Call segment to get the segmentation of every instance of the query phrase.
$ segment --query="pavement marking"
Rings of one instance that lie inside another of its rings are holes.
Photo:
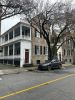
[[[72,76],[75,75],[75,74],[70,74],[68,75],[67,75],[63,77],[58,78],[53,80],[47,81],[49,82],[44,82],[44,83],[33,86],[26,89],[21,90],[19,91],[15,91],[17,92],[7,94],[3,96],[0,96],[0,100],[4,99],[11,96],[17,95],[21,93],[26,92],[39,87],[52,83],[53,83],[57,81],[62,80],[64,79]]]

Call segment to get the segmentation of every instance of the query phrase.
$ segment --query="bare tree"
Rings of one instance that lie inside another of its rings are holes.
[[[36,5],[37,4],[33,1],[35,0],[1,0],[0,3],[0,19],[2,20],[9,17],[19,14],[23,14],[27,15],[29,13],[33,13],[31,12],[35,9]]]
[[[27,19],[31,25],[32,27],[36,28],[36,29],[43,37],[45,39],[48,46],[48,60],[52,60],[57,54],[57,45],[59,41],[60,40],[67,35],[68,31],[70,34],[71,30],[75,30],[75,17],[74,19],[75,15],[75,11],[71,6],[71,2],[67,2],[67,4],[65,3],[57,2],[53,4],[51,4],[50,5],[49,0],[47,0],[46,4],[43,3],[43,1],[37,2],[32,1],[34,0],[7,0],[5,1],[1,0],[0,8],[2,8],[1,13],[0,11],[0,16],[1,20],[15,15],[18,14],[24,14]],[[54,40],[54,43],[52,43],[51,38],[51,36]],[[63,44],[62,42],[58,48],[61,47],[62,43]],[[37,7],[36,5],[37,3]],[[38,29],[39,27],[39,31]]]
[[[57,49],[57,45],[59,41],[60,40],[64,37],[68,35],[68,32],[69,34],[71,30],[75,30],[75,22],[74,15],[75,17],[74,11],[75,11],[73,8],[72,10],[71,3],[72,2],[67,2],[67,4],[65,3],[57,2],[54,4],[52,4],[52,5],[47,2],[45,6],[43,6],[44,9],[43,10],[38,12],[38,14],[36,14],[36,11],[38,11],[37,8],[34,15],[37,15],[32,18],[32,16],[30,15],[27,16],[29,21],[31,22],[31,26],[35,28],[36,28],[36,29],[43,37],[45,39],[48,46],[48,60],[52,60],[56,55],[57,57],[57,51],[62,45],[65,41],[63,43],[62,40],[58,48]],[[54,40],[54,42],[53,44],[50,37],[52,36]],[[39,28],[39,32],[37,28],[37,26]],[[69,39],[72,39],[72,35],[71,38]],[[47,25],[48,29],[46,27]]]

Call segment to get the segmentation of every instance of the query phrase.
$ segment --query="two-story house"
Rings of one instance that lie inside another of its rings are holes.
[[[24,64],[31,64],[31,29],[29,24],[27,23],[20,22],[18,23],[6,32],[0,36],[0,63],[8,64],[12,64],[19,65],[21,67],[23,67]]]

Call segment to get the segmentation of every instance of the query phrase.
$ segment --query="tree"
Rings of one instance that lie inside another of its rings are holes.
[[[23,14],[27,15],[28,13],[32,13],[32,12],[36,7],[36,2],[35,4],[34,0],[1,0],[0,3],[0,20],[2,20],[9,17],[19,14]]]
[[[0,8],[1,6],[2,10],[2,13],[1,11],[0,16],[1,20],[15,15],[18,14],[24,14],[25,18],[29,21],[30,25],[36,29],[43,37],[45,39],[48,46],[48,60],[52,60],[57,54],[57,50],[58,50],[60,46],[61,47],[64,42],[60,44],[61,45],[57,48],[57,45],[59,41],[60,40],[67,35],[68,32],[70,34],[72,30],[75,30],[75,17],[74,19],[75,15],[75,11],[71,6],[71,2],[64,3],[62,2],[57,2],[53,4],[49,3],[49,0],[47,0],[46,4],[43,3],[43,1],[37,2],[32,1],[34,0],[7,0],[5,1],[1,0]],[[52,43],[51,38],[53,38],[54,42],[55,43]],[[36,25],[39,29],[39,30],[35,27]],[[36,5],[37,3],[37,7]]]
[[[72,30],[75,30],[75,20],[74,18],[75,14],[74,12],[75,10],[71,8],[72,4],[71,6],[71,2],[63,3],[59,2],[55,2],[57,3],[51,5],[51,4],[48,3],[48,0],[45,6],[43,6],[43,10],[41,11],[40,11],[37,9],[36,9],[33,19],[32,16],[28,14],[27,18],[29,18],[27,19],[31,22],[31,26],[35,28],[36,28],[36,29],[43,37],[45,39],[48,46],[48,60],[52,60],[56,55],[57,57],[57,51],[62,45],[65,41],[61,41],[61,43],[57,49],[57,45],[59,41],[60,40],[66,36],[71,33]],[[49,37],[53,37],[54,41],[54,43],[51,42],[51,38]],[[40,5],[44,5],[43,4],[42,1]],[[36,25],[39,29],[39,30],[35,27]],[[46,29],[46,26],[48,26],[48,29]],[[72,36],[69,38],[72,39]],[[38,7],[40,10],[40,6]],[[38,14],[37,12],[38,10]]]

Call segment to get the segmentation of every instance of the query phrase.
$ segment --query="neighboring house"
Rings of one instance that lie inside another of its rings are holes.
[[[42,23],[44,16],[43,15],[39,15],[35,17],[32,19],[32,20],[31,35],[32,33],[32,63],[35,65],[41,63],[43,63],[48,60],[48,47],[46,41],[42,35],[40,33],[40,28],[38,24],[39,24],[39,20],[41,24]],[[45,27],[45,28],[49,34],[50,31],[50,28],[47,24]],[[40,21],[39,18],[38,17],[40,17]],[[36,23],[37,23],[37,24],[36,25]]]
[[[13,27],[6,32],[0,36],[0,63],[8,64],[12,64],[19,65],[21,67],[23,67],[24,64],[31,64],[31,32],[30,25],[27,23],[20,22],[18,23]]]
[[[45,39],[44,40],[43,36],[41,36],[39,32],[37,32],[35,28],[32,27],[32,62],[34,65],[45,62],[47,59],[48,61],[48,49]]]
[[[65,62],[66,63],[71,63],[71,64],[75,63],[75,53],[73,40],[70,40],[70,34],[69,35],[64,37],[63,40],[64,42],[66,39],[66,43],[65,41],[64,44],[62,46],[62,52],[63,50],[62,55],[63,59]],[[74,34],[71,34],[73,37],[74,39],[75,35]]]

